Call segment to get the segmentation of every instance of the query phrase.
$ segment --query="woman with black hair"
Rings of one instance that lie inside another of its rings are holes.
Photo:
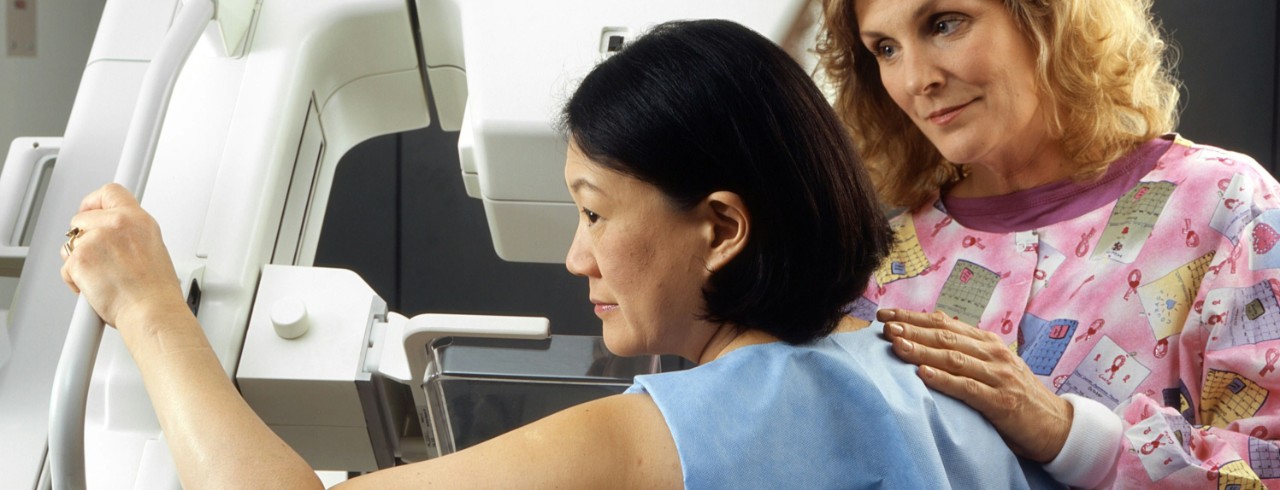
[[[582,216],[565,264],[572,273],[587,277],[608,348],[618,354],[676,354],[701,364],[690,370],[639,377],[629,393],[579,405],[453,455],[364,475],[346,484],[371,486],[604,487],[1022,488],[1033,479],[981,416],[952,399],[934,394],[876,338],[879,328],[864,329],[841,309],[859,294],[890,245],[891,233],[840,123],[808,76],[780,48],[742,26],[724,21],[665,23],[597,67],[582,83],[566,107],[564,121],[570,144],[564,177]],[[155,223],[121,187],[108,186],[90,195],[71,224],[84,231],[62,269],[69,286],[84,293],[107,322],[117,326],[142,372],[186,488],[319,486],[313,471],[254,415],[229,383],[180,294]]]

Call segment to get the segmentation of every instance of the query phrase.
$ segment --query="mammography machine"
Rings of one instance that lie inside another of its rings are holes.
[[[655,23],[675,19],[716,17],[736,20],[781,43],[794,35],[809,3],[802,0],[553,0],[108,0],[66,129],[61,138],[20,139],[11,147],[0,177],[0,272],[19,277],[15,294],[0,334],[0,488],[176,488],[177,479],[150,402],[133,363],[112,329],[103,330],[60,280],[59,245],[82,196],[112,179],[127,183],[159,223],[191,306],[227,372],[259,415],[317,469],[360,472],[448,453],[492,434],[501,423],[481,421],[489,406],[515,395],[528,418],[558,408],[540,400],[537,386],[558,386],[564,400],[577,401],[616,392],[635,374],[654,370],[653,360],[613,358],[593,339],[547,339],[548,323],[543,319],[452,315],[398,316],[352,271],[311,268],[336,164],[346,151],[370,137],[437,124],[460,135],[461,172],[469,195],[482,200],[497,254],[511,261],[561,262],[577,220],[561,177],[566,141],[552,126],[559,109],[586,70]]]

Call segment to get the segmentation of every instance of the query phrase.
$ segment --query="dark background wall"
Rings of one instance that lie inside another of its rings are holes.
[[[465,196],[456,151],[457,135],[434,128],[375,138],[349,151],[338,168],[315,264],[356,270],[387,300],[392,310],[409,316],[425,312],[537,315],[550,318],[554,334],[599,334],[599,322],[590,310],[585,279],[570,276],[562,265],[506,263],[494,253],[480,201]],[[1280,160],[1280,115],[1278,109],[1277,29],[1280,19],[1275,0],[1228,0],[1210,3],[1197,0],[1160,0],[1154,9],[1181,53],[1180,76],[1185,83],[1180,134],[1192,140],[1250,154],[1275,174]]]
[[[1210,2],[1195,0],[1158,0],[1154,9],[1181,54],[1178,75],[1184,82],[1182,116],[1178,131],[1192,141],[1219,146],[1251,155],[1275,174],[1280,161],[1278,100],[1280,93],[1277,82],[1279,60],[1277,33],[1280,17],[1275,0],[1229,0]]]

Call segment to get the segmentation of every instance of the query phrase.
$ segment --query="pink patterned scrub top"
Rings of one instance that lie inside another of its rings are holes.
[[[1089,183],[1061,182],[992,198],[940,199],[894,219],[897,244],[848,314],[870,320],[878,307],[942,312],[996,334],[1015,349],[1046,386],[1068,399],[1075,408],[1073,427],[1062,453],[1045,467],[1059,480],[1072,486],[1135,488],[1280,488],[1280,315],[1280,184],[1252,158],[1169,135],[1144,144],[1109,167],[1102,179]]]

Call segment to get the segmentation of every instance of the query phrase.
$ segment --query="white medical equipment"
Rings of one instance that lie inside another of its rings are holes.
[[[61,142],[60,138],[16,138],[11,145],[3,166],[9,170],[0,173],[0,210],[9,210],[0,214],[0,280],[0,302],[0,328],[0,368],[6,363],[13,350],[7,326],[9,302],[13,296],[16,282],[8,278],[16,278],[21,271],[50,178]]]
[[[223,366],[258,413],[318,469],[363,471],[450,451],[457,435],[447,432],[448,406],[433,406],[426,393],[450,383],[513,379],[515,372],[474,364],[484,343],[435,341],[445,337],[510,337],[545,340],[548,325],[536,319],[426,315],[407,319],[394,313],[351,272],[310,268],[336,163],[353,145],[374,136],[430,125],[427,89],[443,129],[459,131],[463,179],[470,195],[483,201],[497,253],[506,260],[561,262],[576,219],[561,177],[565,142],[550,124],[577,80],[615,46],[661,21],[686,18],[730,18],[781,41],[806,7],[803,0],[658,0],[643,2],[612,0],[221,0],[214,5],[212,23],[204,24],[206,0],[108,1],[54,165],[48,173],[38,220],[34,221],[9,319],[0,328],[0,487],[43,488],[82,479],[92,488],[173,488],[178,485],[162,435],[135,367],[113,330],[101,331],[101,345],[70,328],[74,301],[59,277],[58,249],[81,197],[110,179],[126,151],[125,164],[144,165],[153,151],[142,203],[160,224],[182,284]],[[72,424],[49,427],[50,398],[77,392],[87,393],[83,410],[83,456],[74,446],[80,433]],[[579,378],[554,369],[529,374],[573,386],[621,386],[630,374],[654,368],[645,363]],[[125,145],[131,119],[162,117],[160,129],[153,144]],[[167,105],[148,103],[166,84],[147,80],[175,61],[181,68]],[[89,385],[49,388],[56,371],[80,363]],[[21,188],[40,172],[6,164],[0,189]],[[528,340],[554,358],[573,341]],[[0,264],[16,262],[19,253],[0,242]],[[60,355],[67,341],[85,346],[79,355]],[[166,36],[194,42],[189,55]],[[51,475],[48,460],[70,462],[55,475]],[[145,105],[153,114],[134,113]]]

